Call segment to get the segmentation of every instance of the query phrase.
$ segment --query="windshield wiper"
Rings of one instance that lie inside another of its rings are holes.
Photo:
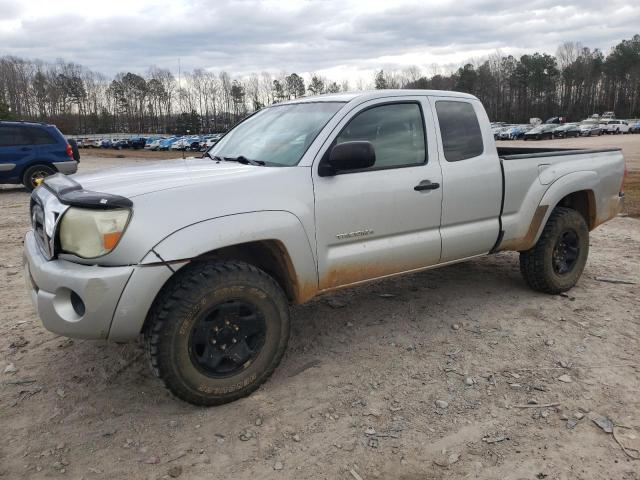
[[[249,159],[241,155],[240,155],[236,157],[224,157],[222,158],[226,161],[235,161],[242,164],[248,165],[261,166],[265,166],[265,162],[260,160],[257,160]]]

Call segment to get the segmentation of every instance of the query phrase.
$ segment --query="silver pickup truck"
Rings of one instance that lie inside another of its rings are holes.
[[[322,293],[396,275],[433,268],[500,251],[519,251],[524,281],[535,290],[555,294],[568,290],[577,283],[588,257],[589,231],[618,214],[621,206],[624,162],[620,149],[601,150],[496,148],[486,113],[476,97],[456,92],[412,90],[396,90],[339,94],[299,99],[262,109],[236,126],[200,159],[177,160],[66,177],[56,174],[33,191],[31,203],[32,230],[25,237],[25,277],[37,311],[47,329],[65,336],[126,341],[144,334],[152,368],[176,396],[194,404],[211,405],[232,401],[255,390],[277,367],[289,338],[289,305],[302,303]]]

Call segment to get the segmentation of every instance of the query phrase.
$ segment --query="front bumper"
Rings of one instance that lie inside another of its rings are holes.
[[[108,338],[115,341],[126,341],[135,339],[140,333],[149,310],[157,294],[174,272],[164,265],[145,265],[114,267],[104,267],[79,264],[59,259],[48,261],[38,247],[33,231],[26,233],[24,244],[24,274],[28,292],[45,328],[55,333],[72,338],[99,339]],[[174,265],[174,270],[181,268],[184,264]]]
[[[79,338],[107,338],[114,312],[121,294],[128,280],[133,273],[134,267],[103,267],[82,265],[63,260],[47,261],[37,246],[34,235],[31,230],[26,236],[24,242],[24,272],[26,284],[33,303],[45,327],[52,332],[65,336]]]

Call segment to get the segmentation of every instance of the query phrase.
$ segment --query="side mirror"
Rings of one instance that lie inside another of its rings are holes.
[[[327,160],[323,161],[320,165],[319,172],[320,176],[332,176],[339,172],[343,171],[365,169],[374,165],[376,160],[375,150],[371,142],[365,141],[353,141],[335,145],[332,149]]]

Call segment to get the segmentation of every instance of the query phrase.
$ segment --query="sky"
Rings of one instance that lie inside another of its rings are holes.
[[[109,76],[122,71],[143,73],[153,66],[170,69],[177,74],[179,60],[183,71],[201,68],[217,71],[225,70],[236,77],[262,71],[307,74],[314,72],[341,81],[370,80],[377,69],[397,70],[416,65],[429,75],[438,69],[445,71],[453,69],[470,59],[480,59],[496,52],[517,55],[539,51],[553,54],[562,42],[575,41],[606,52],[619,41],[640,32],[640,3],[627,0],[504,1],[490,0],[421,1],[379,0],[266,1],[140,0],[0,0],[0,54],[52,62],[59,58],[83,65]]]

